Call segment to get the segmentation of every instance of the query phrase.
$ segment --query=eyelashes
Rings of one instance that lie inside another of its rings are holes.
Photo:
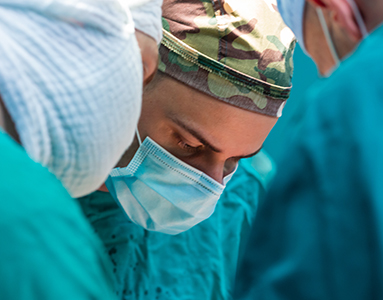
[[[178,145],[180,148],[189,153],[194,154],[200,151],[203,146],[194,147],[188,144],[182,140],[179,140]]]
[[[198,154],[203,150],[204,146],[205,145],[200,144],[197,146],[193,146],[182,136],[178,133],[177,132],[173,132],[173,135],[175,142],[179,149],[180,149],[185,153],[188,155],[191,155]]]

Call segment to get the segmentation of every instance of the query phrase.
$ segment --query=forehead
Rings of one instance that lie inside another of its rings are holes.
[[[167,76],[164,76],[148,91],[144,93],[144,103],[143,114],[151,114],[153,121],[156,114],[157,118],[169,119],[176,118],[185,122],[197,130],[205,132],[215,143],[219,147],[227,149],[232,145],[237,146],[236,144],[248,144],[251,149],[255,150],[260,147],[269,132],[277,120],[277,118],[266,116],[239,108],[221,101],[194,89]]]
[[[211,1],[165,0],[163,6],[163,39],[159,50],[160,58],[159,70],[213,97],[218,98],[235,106],[248,110],[272,116],[279,116],[280,109],[289,95],[291,87],[291,79],[293,67],[292,60],[292,55],[295,43],[294,36],[283,22],[275,4],[276,0],[237,0]]]

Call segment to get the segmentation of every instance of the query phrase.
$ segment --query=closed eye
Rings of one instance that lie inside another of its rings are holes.
[[[193,154],[199,152],[203,146],[199,146],[195,147],[188,144],[185,141],[181,140],[178,142],[178,146],[185,151],[187,151],[189,153]]]

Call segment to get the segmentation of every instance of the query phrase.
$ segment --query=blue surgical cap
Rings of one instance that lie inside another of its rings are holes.
[[[305,0],[277,0],[278,9],[286,25],[292,30],[296,37],[302,49],[307,53],[304,42],[303,29],[303,22],[304,14]]]
[[[154,39],[158,45],[161,41],[162,37],[162,18],[161,20],[162,10],[161,8],[163,0],[150,0],[149,2],[141,5],[133,5],[130,9],[131,11],[135,26],[135,28],[143,32]],[[136,4],[137,4],[137,0],[135,0]]]

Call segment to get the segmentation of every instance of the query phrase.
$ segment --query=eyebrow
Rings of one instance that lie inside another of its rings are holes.
[[[209,148],[215,152],[220,153],[223,151],[219,149],[212,145],[205,139],[201,133],[194,129],[189,126],[176,117],[174,114],[173,114],[168,117],[176,124],[184,129],[196,138],[205,146]],[[249,158],[254,156],[259,153],[262,150],[263,146],[263,144],[260,148],[253,153],[246,155],[233,157],[233,158],[240,159]]]

